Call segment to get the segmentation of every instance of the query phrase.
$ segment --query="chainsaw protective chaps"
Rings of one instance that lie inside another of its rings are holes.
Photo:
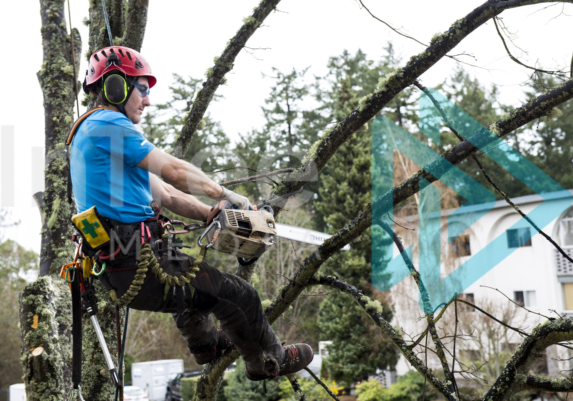
[[[169,289],[165,298],[165,286],[149,271],[139,293],[128,306],[133,309],[172,313],[176,322],[182,323],[179,329],[186,341],[190,352],[194,354],[209,352],[218,342],[218,332],[209,314],[212,313],[221,322],[221,328],[230,340],[237,348],[251,371],[269,375],[278,372],[277,367],[283,362],[284,352],[279,340],[267,321],[256,289],[239,277],[219,270],[202,261],[198,266],[199,270],[189,284],[195,289],[193,296],[187,288],[184,294],[185,309],[179,311],[175,287]],[[169,274],[178,276],[189,271],[195,259],[178,250],[165,253],[158,259],[161,269]],[[110,290],[115,290],[118,297],[122,296],[127,290],[135,274],[135,269],[127,270],[123,268],[114,271],[112,263],[104,273],[103,284]]]

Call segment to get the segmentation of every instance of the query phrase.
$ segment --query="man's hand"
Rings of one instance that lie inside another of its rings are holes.
[[[242,210],[252,210],[253,208],[249,200],[245,197],[223,187],[223,191],[222,194],[218,200],[227,200],[237,207]]]

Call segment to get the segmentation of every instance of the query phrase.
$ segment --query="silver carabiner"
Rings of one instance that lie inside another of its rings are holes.
[[[198,247],[202,247],[201,243],[203,239],[212,228],[212,227],[216,225],[218,227],[214,235],[212,240],[206,246],[207,249],[213,247],[222,229],[221,224],[219,221],[213,221],[205,230],[201,235],[198,240]]]

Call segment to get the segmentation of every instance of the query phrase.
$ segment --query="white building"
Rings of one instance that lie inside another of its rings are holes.
[[[507,237],[509,248],[517,249],[466,290],[459,296],[478,306],[495,310],[497,314],[510,313],[511,303],[506,296],[532,311],[550,317],[557,317],[556,313],[562,315],[573,315],[573,265],[557,252],[554,246],[532,228],[510,228],[522,217],[504,201],[498,201],[493,208],[463,233],[455,243],[447,245],[447,211],[441,214],[442,236],[441,240],[442,256],[441,274],[443,278],[500,235]],[[391,290],[392,300],[395,310],[393,325],[401,328],[407,340],[416,339],[426,329],[426,321],[418,303],[418,292],[410,276]],[[573,206],[542,229],[556,241],[569,255],[573,256]],[[548,349],[544,368],[540,371],[557,376],[560,370],[571,369],[569,361],[563,360],[570,357],[562,347],[553,346]],[[518,308],[511,316],[510,324],[529,332],[538,324],[544,322],[546,318]],[[476,338],[487,336],[480,326],[481,313],[458,303],[459,319],[469,321],[475,330],[471,334]],[[509,330],[502,338],[490,339],[490,343],[498,343],[502,351],[511,352],[523,339],[517,334]],[[537,194],[512,199],[526,215],[545,200]],[[449,335],[451,344],[453,307],[450,307],[437,327],[441,334]],[[465,347],[465,351],[457,351],[469,353],[479,348],[475,340],[458,340],[458,349]],[[417,243],[417,238],[410,232],[399,231],[406,247]],[[397,366],[398,375],[402,375],[412,368],[402,356]],[[430,356],[429,367],[440,369],[440,365]],[[414,246],[414,264],[418,267],[417,246]],[[565,195],[546,202],[562,203]],[[418,222],[410,221],[410,226],[416,226]],[[393,256],[399,256],[396,247]]]

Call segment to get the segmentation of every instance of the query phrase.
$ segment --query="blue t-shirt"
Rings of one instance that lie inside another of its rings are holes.
[[[70,154],[73,191],[78,212],[82,212],[95,205],[102,216],[125,223],[140,222],[155,215],[150,206],[152,200],[149,176],[149,172],[136,166],[155,146],[147,141],[126,116],[118,112],[104,110],[95,112],[84,121],[76,133],[71,146]]]

